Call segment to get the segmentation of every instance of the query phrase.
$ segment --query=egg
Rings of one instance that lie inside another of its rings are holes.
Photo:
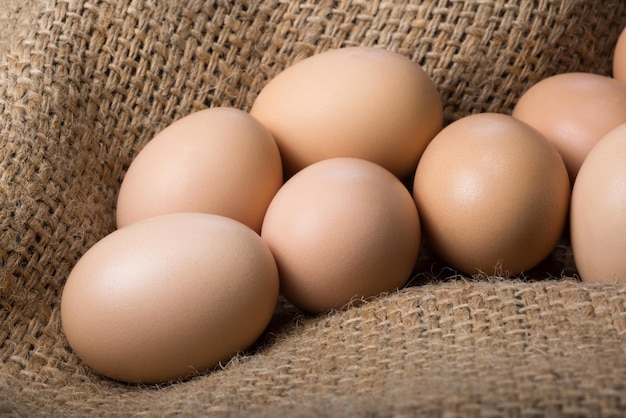
[[[605,134],[626,121],[626,85],[609,77],[588,73],[564,73],[549,77],[539,82],[522,94],[515,106],[512,115],[534,127],[556,146],[564,161],[572,184],[584,159],[591,149]]]
[[[116,230],[99,241],[82,256],[71,272],[64,286],[61,302],[61,317],[63,330],[72,349],[93,370],[112,379],[129,382],[157,383],[184,378],[214,367],[219,363],[248,348],[262,333],[273,315],[279,292],[278,271],[272,254],[258,234],[248,227],[234,220],[217,215],[197,213],[179,213],[151,217]]]
[[[282,184],[282,165],[277,145],[268,130],[258,121],[242,110],[224,107],[207,109],[193,113],[180,119],[167,127],[154,137],[138,154],[131,164],[122,182],[117,199],[116,218],[118,227],[122,227],[142,219],[163,214],[182,212],[204,212],[229,217],[242,223],[259,232],[267,206]]]
[[[621,82],[626,83],[626,28],[623,28],[614,49],[613,64],[613,77],[617,80]]]
[[[485,113],[464,117],[448,125],[434,138],[425,151],[416,170],[413,187],[413,194],[420,216],[427,245],[449,265],[467,274],[518,274],[530,269],[547,257],[560,239],[567,219],[570,189],[566,168],[559,154],[543,135],[528,125],[508,115],[491,113]]]
[[[332,158],[315,163],[300,171],[287,181],[272,200],[263,223],[261,235],[274,255],[278,266],[282,294],[303,311],[318,313],[341,308],[351,302],[394,290],[404,285],[409,278],[418,256],[420,241],[419,217],[415,205],[407,188],[389,171],[372,162],[353,158]]]
[[[268,128],[278,144],[283,160],[285,174],[287,178],[308,165],[325,159],[337,157],[350,157],[368,160],[379,164],[400,178],[411,175],[426,145],[442,127],[443,110],[439,92],[427,73],[416,63],[401,54],[375,47],[347,47],[325,51],[304,59],[285,69],[267,83],[256,98],[250,112]]]
[[[583,163],[573,188],[571,202],[570,227],[571,245],[576,267],[581,279],[586,282],[619,282],[626,283],[626,163],[626,124],[622,124],[603,137],[591,151]]]

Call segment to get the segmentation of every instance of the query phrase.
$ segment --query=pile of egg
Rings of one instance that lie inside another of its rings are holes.
[[[515,275],[534,267],[551,253],[569,224],[574,259],[583,281],[626,281],[626,264],[622,254],[626,240],[626,37],[623,33],[616,47],[613,78],[587,73],[558,74],[540,81],[521,96],[511,115],[490,113],[469,115],[443,127],[443,106],[436,86],[419,65],[399,54],[379,48],[354,47],[331,50],[297,62],[268,82],[248,112],[232,108],[210,108],[185,116],[156,135],[133,160],[120,187],[116,211],[117,229],[90,248],[76,264],[65,285],[61,303],[62,326],[73,351],[96,372],[120,381],[154,383],[184,378],[211,368],[253,345],[273,317],[280,292],[297,307],[309,313],[325,312],[402,287],[412,275],[423,238],[442,260],[465,274],[503,272]]]

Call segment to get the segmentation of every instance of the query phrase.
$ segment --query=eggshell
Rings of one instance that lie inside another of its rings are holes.
[[[615,46],[614,52],[613,63],[613,77],[617,80],[621,82],[626,83],[626,28],[624,28],[621,33]]]
[[[303,310],[316,313],[342,307],[353,300],[370,297],[399,288],[407,281],[417,260],[420,242],[420,228],[417,210],[409,192],[403,184],[389,172],[376,164],[363,160],[351,158],[336,158],[322,161],[309,166],[296,174],[281,188],[269,206],[261,233],[275,257],[278,265],[282,292],[286,298]]]
[[[570,222],[571,245],[577,270],[582,280],[586,282],[626,282],[626,123],[613,130],[599,141],[586,158],[581,167],[572,192]]]
[[[282,166],[278,148],[270,133],[255,119],[245,112],[232,108],[209,108],[189,115],[173,123],[158,134],[143,148],[132,162],[122,182],[117,201],[117,226],[121,227],[148,217],[177,212],[202,212],[226,216],[241,222],[259,232],[267,206],[282,184]]]
[[[626,121],[626,85],[611,78],[596,74],[586,73],[565,73],[549,77],[539,82],[522,94],[513,111],[512,115],[534,127],[556,146],[564,161],[572,184],[584,159],[594,145],[610,131]]]
[[[250,112],[268,128],[278,143],[287,177],[315,162],[334,157],[352,157],[364,159],[377,163],[401,178],[411,175],[426,145],[442,127],[443,109],[438,89],[420,66],[401,54],[375,47],[347,47],[323,52],[300,61],[280,73],[265,86],[256,99]]]
[[[130,382],[156,383],[187,377],[213,367],[250,346],[262,333],[269,322],[277,302],[279,288],[277,267],[268,247],[253,230],[234,220],[211,214],[188,213],[163,215],[137,222],[111,233],[89,249],[77,263],[68,278],[62,294],[61,315],[63,329],[74,352],[89,366],[97,372],[114,379]]]
[[[425,151],[416,171],[413,188],[413,195],[419,211],[426,240],[434,252],[453,267],[467,274],[518,274],[535,266],[551,252],[561,237],[567,217],[570,189],[566,168],[556,149],[535,129],[507,115],[485,113],[465,117],[447,126],[433,140]]]

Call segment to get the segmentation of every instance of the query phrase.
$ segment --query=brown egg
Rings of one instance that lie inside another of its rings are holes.
[[[510,116],[501,114],[477,114],[460,119],[444,128],[428,146],[416,170],[413,192],[426,238],[434,252],[453,267],[468,274],[482,272],[488,274],[518,274],[535,266],[551,252],[559,240],[566,222],[570,192],[566,169],[556,149],[536,130]]]
[[[275,256],[279,270],[281,291],[287,299],[303,310],[316,313],[342,307],[352,300],[369,297],[399,288],[408,280],[417,259],[420,241],[419,219],[415,205],[408,190],[394,175],[376,164],[363,160],[351,158],[335,158],[312,164],[295,175],[281,188],[269,206],[263,225],[261,234]]]
[[[97,372],[114,379],[130,382],[156,383],[187,377],[213,367],[250,346],[264,331],[276,306],[279,288],[277,267],[268,247],[253,230],[234,220],[211,214],[189,213],[158,216],[134,223],[110,234],[90,248],[74,267],[64,287],[61,303],[61,316],[63,328],[72,349],[85,363]]]
[[[177,212],[204,212],[230,217],[259,232],[267,206],[282,184],[282,167],[278,148],[270,133],[255,119],[243,111],[232,108],[210,108],[189,115],[168,126],[146,145],[132,162],[122,182],[117,201],[117,226],[121,227],[148,217]]]
[[[254,102],[251,113],[267,127],[276,139],[282,156],[285,173],[289,176],[312,163],[334,157],[353,157],[376,162],[402,179],[412,173],[426,145],[442,127],[443,115],[442,103],[437,88],[420,66],[403,55],[379,48],[361,47],[349,47],[326,51],[303,60],[281,72],[264,87]]]
[[[626,83],[626,28],[624,28],[621,33],[619,37],[614,50],[613,65],[613,77],[617,80]]]
[[[582,280],[586,282],[626,282],[626,123],[613,130],[599,141],[586,158],[581,167],[572,192],[570,222],[571,243],[576,266]]]
[[[626,85],[608,77],[587,73],[564,73],[547,78],[534,85],[521,96],[513,111],[513,116],[529,124],[545,135],[548,140],[554,144],[564,160],[572,184],[584,159],[593,146],[607,133],[619,125],[626,122]]]

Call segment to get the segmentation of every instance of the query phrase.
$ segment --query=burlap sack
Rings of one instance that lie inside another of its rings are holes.
[[[129,162],[154,134],[179,117],[209,106],[232,106],[247,110],[264,84],[288,64],[329,48],[351,45],[380,45],[405,55],[422,65],[440,88],[447,122],[477,111],[509,112],[523,90],[543,77],[570,70],[609,74],[613,44],[626,21],[624,0],[545,0],[303,1],[273,0],[210,1],[92,0],[2,0],[0,7],[0,371],[0,416],[176,415],[285,416],[392,416],[619,417],[626,411],[626,285],[583,285],[573,277],[571,254],[566,240],[543,265],[521,278],[460,278],[424,253],[410,287],[355,308],[316,317],[304,316],[283,300],[267,332],[254,347],[219,368],[183,382],[153,387],[120,384],[93,374],[69,349],[60,325],[59,302],[63,283],[80,255],[113,229],[116,193]]]

